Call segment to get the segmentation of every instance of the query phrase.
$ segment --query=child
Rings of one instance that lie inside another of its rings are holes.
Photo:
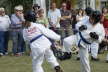
[[[89,52],[88,52],[90,45],[94,42],[99,43],[103,40],[105,35],[104,28],[102,24],[100,24],[101,15],[100,12],[96,11],[94,11],[90,17],[90,19],[88,19],[88,20],[81,23],[81,24],[80,26],[78,22],[77,27],[78,32],[77,35],[73,35],[68,37],[64,39],[63,45],[65,49],[64,50],[69,53],[71,50],[70,51],[70,46],[74,45],[75,44],[79,47],[79,51],[81,66],[81,70],[82,68],[81,72],[91,72],[89,61]]]
[[[44,27],[44,26],[40,24],[32,23],[36,21],[35,14],[32,12],[27,12],[25,15],[25,20],[26,20],[24,24],[23,23],[24,28],[23,32],[24,40],[29,42],[30,44],[31,51],[32,55],[33,71],[34,72],[44,72],[42,66],[41,66],[43,62],[44,58],[45,59],[50,63],[51,63],[51,64],[54,68],[56,72],[63,72],[60,67],[59,64],[53,54],[53,53],[50,48],[51,44],[51,42],[47,39],[49,38],[53,39],[57,41],[61,40],[60,39],[60,36],[58,35],[54,32]]]

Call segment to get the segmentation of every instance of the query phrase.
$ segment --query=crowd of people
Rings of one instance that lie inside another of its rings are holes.
[[[45,16],[44,11],[38,4],[34,4],[31,10],[30,10],[25,13],[23,13],[24,10],[22,5],[15,6],[14,10],[14,14],[9,15],[11,16],[6,15],[5,10],[5,9],[1,7],[0,10],[0,56],[8,55],[8,42],[10,38],[12,41],[12,52],[14,56],[22,56],[24,53],[26,49],[26,45],[27,45],[31,48],[31,52],[33,56],[33,68],[34,72],[43,72],[43,69],[40,67],[35,66],[39,64],[36,63],[42,64],[44,55],[45,53],[45,57],[51,64],[52,62],[53,67],[55,67],[56,72],[62,72],[58,63],[53,55],[51,50],[49,48],[50,45],[49,40],[52,44],[51,43],[51,47],[55,55],[57,51],[55,51],[57,45],[64,48],[61,48],[61,55],[57,57],[57,58],[61,60],[65,60],[70,59],[72,54],[72,49],[70,49],[74,46],[76,46],[77,54],[78,52],[77,60],[80,60],[82,67],[82,72],[90,72],[90,68],[88,56],[89,56],[89,51],[91,54],[91,59],[95,61],[99,61],[98,54],[100,52],[103,50],[108,50],[107,48],[108,42],[108,10],[105,6],[102,10],[102,12],[100,11],[93,10],[93,9],[89,7],[84,10],[85,9],[75,9],[69,10],[67,9],[67,5],[65,2],[61,4],[61,8],[59,10],[56,6],[56,3],[51,3],[51,6],[46,17]],[[37,53],[41,53],[39,48],[43,48],[43,52],[38,60],[35,60],[38,58],[35,58]],[[46,38],[42,37],[39,43],[37,40],[37,44],[36,45],[34,41],[43,36],[44,34]],[[107,54],[106,62],[108,62],[108,56]],[[35,37],[37,38],[31,39],[36,36],[35,35],[39,37]],[[33,15],[33,16],[27,14],[29,13]],[[42,46],[38,46],[38,43],[39,45],[43,44]],[[35,45],[37,48],[39,49],[35,49]],[[34,24],[39,24],[39,26]],[[34,32],[37,31],[38,33]],[[35,18],[32,17],[36,16],[35,17]],[[32,22],[31,24],[29,23]],[[50,30],[51,28],[51,32]],[[61,39],[60,37],[61,35]],[[60,42],[59,40],[60,38]],[[46,40],[46,44],[45,42]],[[38,61],[39,59],[39,63]]]

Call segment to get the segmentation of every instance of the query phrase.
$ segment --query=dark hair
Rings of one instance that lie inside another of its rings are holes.
[[[102,13],[105,12],[103,10],[106,9],[108,10],[108,8],[107,7],[103,7],[102,9]]]
[[[80,15],[84,16],[84,10],[80,8],[79,10],[78,8],[78,16],[81,10],[82,12],[82,14]]]
[[[39,10],[40,6],[38,4],[34,4],[33,7],[34,11],[35,9],[36,6]]]

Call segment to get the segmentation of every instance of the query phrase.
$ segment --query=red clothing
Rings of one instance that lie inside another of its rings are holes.
[[[104,28],[108,28],[108,19],[104,19],[103,23],[104,27]]]
[[[105,28],[105,35],[108,36],[108,28]]]
[[[102,20],[102,23],[105,29],[105,35],[108,36],[108,14],[106,14],[106,16],[102,16],[102,19],[104,17],[104,20]]]
[[[103,23],[102,21],[104,28],[108,28],[108,16],[105,16],[104,19]]]

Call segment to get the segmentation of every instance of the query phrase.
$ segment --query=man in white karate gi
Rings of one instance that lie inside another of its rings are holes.
[[[35,14],[32,12],[27,12],[25,15],[25,20],[26,20],[24,24],[23,23],[24,28],[23,32],[24,40],[28,42],[29,42],[31,50],[32,58],[33,68],[33,72],[44,72],[42,66],[43,60],[46,59],[50,64],[51,62],[52,67],[54,68],[56,72],[63,72],[60,67],[59,64],[56,59],[54,55],[53,54],[53,53],[50,48],[51,44],[51,42],[47,39],[50,38],[54,40],[58,41],[60,40],[60,36],[58,35],[54,32],[53,31],[46,28],[42,25],[40,24],[34,23],[32,23],[36,21],[35,18]]]

